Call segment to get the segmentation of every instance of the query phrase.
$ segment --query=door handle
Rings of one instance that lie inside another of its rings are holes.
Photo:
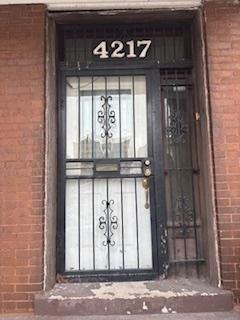
[[[150,182],[148,177],[144,177],[146,178],[143,178],[142,183],[142,185],[145,190],[145,206],[144,204],[145,209],[149,209],[150,205],[149,200],[149,194]]]
[[[150,208],[149,197],[150,180],[149,178],[152,174],[151,165],[151,161],[148,159],[147,158],[144,162],[144,163],[143,171],[144,177],[142,181],[142,185],[145,190],[145,206],[144,204],[145,209],[149,209]]]

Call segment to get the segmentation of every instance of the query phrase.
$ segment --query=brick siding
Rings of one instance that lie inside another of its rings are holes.
[[[213,147],[215,167],[215,180],[217,212],[222,283],[224,288],[228,289],[232,289],[238,302],[240,297],[240,5],[235,5],[221,1],[215,4],[211,3],[206,6],[205,10],[206,26],[207,47],[209,74],[211,107],[212,119]]]
[[[33,293],[42,289],[43,273],[43,209],[44,137],[44,51],[45,7],[40,5],[0,6],[0,312],[26,312],[32,310],[33,306],[32,299]]]

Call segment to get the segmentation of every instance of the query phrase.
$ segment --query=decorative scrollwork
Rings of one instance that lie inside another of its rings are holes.
[[[101,135],[102,138],[106,137],[111,138],[112,136],[112,132],[110,132],[110,128],[111,129],[113,124],[116,122],[115,111],[110,109],[113,107],[108,102],[113,99],[112,98],[111,96],[104,97],[106,96],[101,96],[101,100],[105,103],[101,106],[102,110],[99,110],[97,114],[98,114],[98,122],[100,123],[103,130],[102,134]]]
[[[175,110],[172,108],[170,113],[169,120],[170,125],[168,126],[166,130],[168,138],[170,138],[173,143],[185,142],[184,139],[185,134],[189,131],[189,127],[185,122],[183,116],[183,114],[179,111],[181,110]]]
[[[191,229],[189,229],[194,220],[194,214],[193,210],[190,205],[190,200],[184,195],[182,195],[176,198],[174,209],[174,223],[180,227],[180,232],[182,236],[187,236]]]
[[[192,225],[194,221],[194,213],[192,207],[191,209],[190,200],[184,195],[179,195],[181,196],[177,197],[173,211],[174,211],[174,221],[176,229],[175,228],[174,236],[177,238],[190,238],[194,237],[194,229]]]
[[[114,200],[106,201],[108,200],[103,200],[102,203],[105,207],[104,211],[105,215],[100,217],[99,218],[99,227],[101,230],[105,230],[104,235],[106,238],[107,239],[101,243],[105,246],[109,245],[113,246],[115,245],[115,241],[111,239],[114,234],[113,230],[116,230],[118,227],[118,217],[114,215],[113,214],[113,210],[110,206],[114,204]]]

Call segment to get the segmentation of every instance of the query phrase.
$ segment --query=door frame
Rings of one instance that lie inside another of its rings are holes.
[[[131,69],[131,64],[127,70],[125,64],[124,68],[115,70],[111,68],[102,70],[97,69],[85,70],[67,69],[59,70],[58,102],[59,107],[58,110],[58,198],[57,237],[57,272],[67,278],[69,282],[96,281],[102,281],[147,280],[154,279],[160,276],[165,277],[168,267],[167,237],[166,230],[166,219],[164,169],[162,118],[160,92],[160,74],[159,69],[147,68]],[[150,186],[153,190],[150,194],[150,203],[152,204],[151,213],[152,254],[153,260],[153,268],[150,270],[128,269],[130,270],[78,271],[65,271],[65,180],[66,128],[66,77],[77,76],[113,76],[115,75],[121,76],[128,75],[144,75],[146,79],[147,105],[147,128],[149,157],[154,159],[153,164],[154,176]]]

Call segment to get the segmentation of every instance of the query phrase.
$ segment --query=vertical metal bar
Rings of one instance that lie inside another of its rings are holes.
[[[86,30],[84,30],[84,61],[88,61],[87,52],[87,46],[88,40],[86,36]]]
[[[106,145],[106,158],[108,158],[108,135],[106,135],[106,143],[105,141]],[[107,99],[107,78],[106,76],[104,77],[105,81],[105,96]],[[108,113],[107,104],[106,106],[106,112],[105,110],[106,114],[106,127],[108,124]],[[108,130],[107,128],[106,130]]]
[[[134,76],[132,76],[132,97],[133,115],[133,134],[134,152],[134,157],[136,157],[136,145],[135,130],[136,132],[135,123],[135,95]],[[135,192],[135,197],[136,215],[136,227],[137,245],[137,260],[138,270],[139,268],[139,240],[138,223],[138,210],[137,197],[137,193],[136,178],[134,178]]]
[[[170,206],[172,222],[172,236],[173,244],[172,242],[173,248],[173,252],[174,260],[176,260],[176,226],[175,221],[174,206],[173,199],[174,201],[173,194],[173,185],[172,176],[175,171],[176,170],[169,170],[169,175],[170,195]],[[175,106],[171,105],[171,104],[169,96],[169,89],[172,90],[172,87],[166,86],[167,109],[167,126],[171,126],[171,114],[172,108]],[[166,70],[164,75],[166,82],[168,79],[168,73]],[[169,144],[169,140],[167,136],[167,142],[168,152],[170,147]],[[176,147],[174,143],[174,156],[176,156]],[[175,263],[174,266],[174,272],[176,275],[176,269],[177,271],[176,265]],[[173,168],[171,169],[174,169],[174,161],[173,164]],[[168,109],[168,105],[169,103],[169,107]]]
[[[172,172],[175,172],[171,170],[168,170],[169,179],[170,193],[170,207],[172,219],[172,229],[173,237],[172,235],[173,243],[173,248],[174,260],[176,260],[176,244],[175,221],[173,203],[173,197],[172,178]],[[169,121],[171,113],[171,106],[169,98],[169,86],[164,87],[166,88],[166,92],[167,106],[167,127],[172,124],[168,122]],[[169,141],[168,137],[166,138],[167,142],[167,149],[169,153]],[[167,80],[167,75],[165,72],[165,76]],[[169,109],[168,107],[168,102],[170,107]],[[165,134],[166,136],[166,131]],[[169,163],[168,164],[169,166]]]
[[[108,180],[110,179],[106,179],[107,189],[107,214],[106,218],[107,226],[107,240],[109,240],[110,224],[109,207],[109,182]],[[107,242],[108,254],[108,270],[110,270],[110,244],[111,243]]]
[[[74,44],[74,54],[73,52],[74,60],[73,65],[77,66],[75,65],[77,65],[77,51],[76,53],[77,49],[77,43],[76,45],[77,37],[77,33],[75,28],[73,32],[74,34],[74,40],[73,38]]]
[[[95,210],[94,205],[95,207],[95,203],[94,194],[95,196],[94,189],[94,178],[92,178],[92,214],[93,224],[92,229],[93,227],[93,235],[92,233],[93,241],[93,268],[95,271]]]
[[[173,60],[176,61],[176,30],[174,30],[174,33],[172,37],[173,41]]]
[[[178,149],[177,153],[178,161],[177,160],[178,166],[178,174],[180,187],[181,199],[183,199],[183,190],[182,177],[182,173],[180,169],[179,171],[180,165],[180,157],[181,157],[180,153],[180,149],[178,146],[177,151]],[[188,261],[187,254],[187,247],[186,240],[186,236],[185,233],[183,237],[184,241],[184,251],[185,261],[185,266],[186,274],[188,274],[188,268],[187,259]],[[179,94],[178,91],[178,85],[177,85],[176,86],[176,93],[177,111],[178,115],[180,112]],[[183,230],[185,232],[186,223],[185,218],[185,213],[183,209]],[[175,83],[177,84],[177,83],[178,75],[177,70],[175,70]]]
[[[124,226],[123,211],[123,193],[122,182],[122,178],[120,178],[121,188],[121,211],[122,227],[122,258],[123,264],[122,262],[123,268],[124,270],[125,268],[125,259],[124,238]]]
[[[60,38],[62,38],[62,41],[59,41],[59,49],[60,55],[61,55],[59,60],[62,61],[64,61],[64,66],[67,67],[68,65],[68,58],[66,44],[67,41],[65,40],[67,39],[66,34],[66,30],[62,30],[60,33]]]
[[[163,29],[163,53],[164,61],[162,62],[166,63],[167,61],[166,60],[167,54],[166,53],[167,49],[166,46],[167,48],[166,43],[166,29]]]
[[[92,87],[92,157],[90,158],[94,158],[94,98],[93,91],[94,93],[93,82],[94,82],[93,79],[95,78],[91,77],[92,84],[91,89]]]
[[[157,165],[154,170],[154,175],[150,180],[150,205],[151,215],[150,219],[151,223],[152,241],[153,265],[153,270],[155,271],[160,275],[166,275],[167,269],[166,267],[168,262],[167,251],[167,244],[165,241],[166,236],[165,229],[166,225],[165,208],[165,188],[164,184],[165,180],[163,168],[164,168],[164,163],[166,151],[163,147],[163,124],[163,112],[162,95],[160,90],[162,83],[159,70],[152,70],[146,73],[147,95],[148,135],[148,148],[149,156],[153,157],[154,161],[157,161]]]
[[[135,130],[136,132],[135,123],[135,93],[134,78],[136,77],[132,76],[132,97],[133,113],[133,135],[134,151],[134,159],[136,156],[136,143]]]
[[[93,244],[93,268],[95,271],[95,206],[94,208],[95,204],[94,194],[95,196],[94,189],[94,178],[92,178],[92,214],[93,224],[92,228],[93,232],[92,234],[93,240],[92,238]],[[94,96],[93,94],[94,90],[93,85],[94,81],[92,80],[95,78],[91,77],[92,83],[92,120],[92,158],[94,158],[94,121]]]
[[[134,178],[135,192],[135,200],[136,216],[136,229],[137,251],[137,265],[139,270],[139,239],[138,224],[138,204],[137,199],[138,201],[137,194],[137,189],[136,182],[136,178]]]
[[[59,146],[58,162],[59,166],[59,172],[60,180],[58,185],[58,189],[59,195],[57,203],[60,215],[60,219],[57,222],[58,240],[59,238],[63,241],[58,241],[57,246],[58,251],[59,249],[59,254],[57,257],[58,262],[57,267],[57,271],[63,272],[65,271],[66,259],[66,185],[67,181],[66,176],[66,165],[67,135],[67,84],[66,79],[61,73],[61,85],[59,82],[59,101],[64,101],[64,108],[60,108],[58,116],[58,122],[60,129],[60,137],[58,137],[61,142]]]
[[[120,178],[121,190],[121,210],[122,228],[122,266],[124,270],[125,268],[125,257],[124,240],[124,228],[123,203],[123,191],[122,182],[122,178]],[[122,157],[122,127],[121,120],[122,122],[121,113],[121,84],[120,75],[118,78],[119,102],[119,127],[120,145],[120,160]],[[120,165],[121,167],[121,163],[120,161]]]
[[[80,148],[81,150],[81,124],[80,126],[81,122],[81,100],[80,83],[80,77],[78,77],[78,159],[80,159],[81,153]]]
[[[174,204],[178,203],[176,202],[178,198],[178,193],[179,189],[181,190],[181,178],[179,172],[179,161],[178,146],[176,141],[173,141],[174,145],[174,152],[176,159],[174,170],[174,171],[176,175],[176,181],[177,179],[176,186],[177,193],[176,195],[175,202]],[[179,112],[179,108],[176,94],[176,91],[174,95],[174,87],[177,88],[177,82],[176,84],[177,79],[176,70],[174,72],[174,85],[175,86],[171,87],[173,97],[173,101],[176,101],[177,107],[176,105],[177,109],[176,112]],[[176,229],[178,228],[179,231],[180,229],[180,225],[175,224],[174,229],[175,244],[175,254],[176,252],[176,245],[178,242],[176,238],[176,233],[177,235]],[[175,264],[175,273],[177,272],[178,268],[177,264]],[[175,215],[174,219],[176,217],[176,213],[175,211]],[[182,196],[182,194],[179,195]],[[174,223],[176,222],[175,220]],[[179,192],[181,193],[181,191]],[[176,225],[176,228],[175,227]]]
[[[81,232],[80,227],[81,229],[80,218],[80,179],[78,179],[78,244],[79,260],[79,270],[81,270],[81,263],[80,265],[81,261],[80,256],[81,252],[80,248],[81,242]]]
[[[120,144],[120,160],[122,157],[122,134],[121,119],[121,91],[120,76],[118,78],[118,82],[119,98],[119,124],[120,142],[119,146]]]
[[[80,77],[78,77],[78,159],[80,159],[80,148],[81,134],[80,130],[81,130],[80,126],[81,120],[81,102],[80,83]],[[79,270],[81,269],[80,260],[80,249],[81,241],[80,236],[81,238],[80,221],[80,179],[78,179],[78,242],[79,260]],[[76,39],[75,40],[76,42]]]
[[[189,101],[193,102],[193,99],[192,92],[188,92],[190,91],[189,86],[187,86],[187,98],[186,98],[188,103],[187,104],[188,107],[187,110],[189,118],[189,127],[190,129],[189,133],[190,145],[190,153],[191,165],[192,169],[194,168],[193,159],[193,152],[192,148],[193,142],[192,144],[193,141],[195,146],[196,144],[196,126],[193,120],[192,112],[190,112],[190,108]],[[194,178],[192,170],[191,173],[192,190],[193,206],[193,218],[194,228],[195,244],[196,256],[196,260],[198,260],[199,256],[198,249],[198,243],[197,226],[196,211],[195,202],[196,204],[194,185]],[[196,268],[197,274],[199,277],[199,266],[198,262],[196,262]],[[197,148],[196,147],[195,152],[197,153]],[[196,159],[196,164],[198,165],[197,161]],[[195,111],[195,108],[192,109]]]

